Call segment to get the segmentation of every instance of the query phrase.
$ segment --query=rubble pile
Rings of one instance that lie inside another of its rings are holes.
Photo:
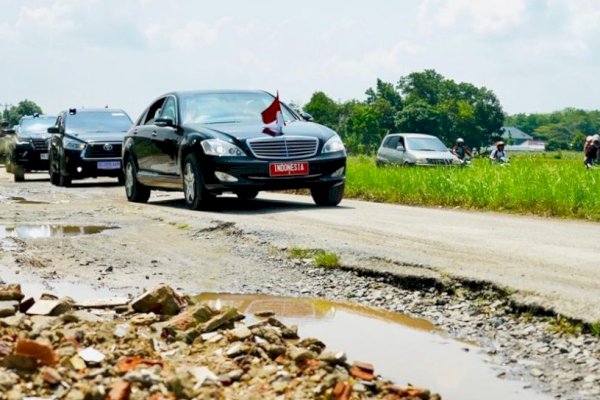
[[[217,309],[181,296],[168,286],[161,286],[130,302],[106,301],[78,304],[68,298],[60,299],[47,295],[35,301],[24,297],[18,285],[0,287],[0,399],[21,399],[27,397],[80,400],[95,399],[121,400],[126,399],[327,399],[337,400],[360,399],[408,399],[437,400],[441,398],[425,389],[409,386],[396,386],[376,375],[373,365],[361,362],[348,363],[344,353],[329,352],[321,341],[311,338],[299,339],[296,326],[286,326],[270,313],[256,315],[256,322],[243,324],[245,317],[234,308]]]

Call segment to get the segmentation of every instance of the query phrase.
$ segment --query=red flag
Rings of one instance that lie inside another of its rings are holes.
[[[266,124],[269,130],[273,130],[279,133],[281,133],[284,123],[278,93],[271,104],[261,113],[262,119],[264,124]]]

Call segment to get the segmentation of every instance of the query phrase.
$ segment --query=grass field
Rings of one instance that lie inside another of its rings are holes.
[[[511,155],[511,164],[507,166],[491,165],[487,159],[475,159],[472,167],[460,168],[376,167],[373,157],[351,156],[348,161],[346,197],[358,198],[373,201],[417,205],[470,208],[549,216],[586,219],[600,222],[600,168],[588,170],[584,168],[581,153],[546,153],[531,155]]]

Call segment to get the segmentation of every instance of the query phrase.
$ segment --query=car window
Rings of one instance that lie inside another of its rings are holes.
[[[65,124],[65,132],[70,134],[75,133],[79,134],[86,133],[111,132],[125,132],[131,127],[132,122],[128,115],[122,111],[86,111],[73,114],[69,114],[66,119]]]
[[[164,103],[165,99],[166,98],[161,98],[153,103],[148,109],[148,110],[144,118],[143,125],[148,125],[153,123],[155,118],[156,118],[160,115],[162,104]]]
[[[394,136],[390,137],[386,146],[387,147],[392,149],[396,149],[397,145],[399,141],[399,137],[397,136]]]
[[[232,92],[222,93],[216,92],[214,93],[194,93],[186,94],[180,97],[180,114],[183,124],[193,123],[204,124],[233,123],[252,123],[263,124],[261,114],[274,100],[273,96],[263,92]],[[284,104],[281,104],[282,115],[285,121],[294,121],[298,119]]]
[[[410,150],[421,151],[448,151],[447,147],[436,137],[419,137],[417,138],[410,138],[408,141],[408,147]]]
[[[166,101],[164,102],[160,116],[164,118],[169,118],[174,121],[176,121],[176,106],[175,99],[172,97],[168,97]]]
[[[46,133],[48,127],[53,126],[56,120],[56,117],[46,116],[41,116],[39,117],[23,119],[20,124],[19,133],[23,134],[36,133]]]

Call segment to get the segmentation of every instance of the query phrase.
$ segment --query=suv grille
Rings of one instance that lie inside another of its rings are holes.
[[[306,137],[277,137],[275,138],[268,138],[252,139],[247,141],[248,146],[256,158],[266,159],[292,159],[312,157],[316,154],[318,145],[318,139]]]
[[[117,158],[121,157],[121,151],[122,143],[99,143],[97,144],[89,144],[86,148],[84,155],[84,158]],[[110,147],[109,149],[105,148],[105,146]]]
[[[48,150],[48,143],[46,139],[31,139],[31,143],[33,147],[36,151],[45,152],[49,151]]]

